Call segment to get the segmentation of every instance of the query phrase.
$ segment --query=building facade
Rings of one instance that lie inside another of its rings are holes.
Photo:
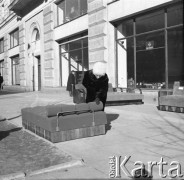
[[[79,84],[85,71],[92,68],[95,61],[103,61],[107,62],[107,73],[109,77],[109,82],[115,87],[126,88],[130,79],[134,81],[134,86],[149,89],[172,88],[174,81],[184,82],[183,36],[183,0],[77,0],[0,0],[0,71],[4,78],[6,87],[21,89],[27,91],[37,91],[48,88],[62,87],[66,86],[69,73],[73,70],[76,72],[76,79]]]

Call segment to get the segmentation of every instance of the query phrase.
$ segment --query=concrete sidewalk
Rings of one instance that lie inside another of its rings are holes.
[[[140,161],[145,164],[146,170],[148,167],[148,161],[155,161],[159,163],[162,157],[164,162],[169,164],[163,166],[163,172],[169,179],[168,173],[169,169],[176,167],[176,165],[170,165],[171,162],[178,161],[181,165],[182,172],[184,175],[184,114],[169,112],[158,111],[156,107],[157,103],[154,97],[152,102],[149,97],[145,97],[146,102],[142,105],[132,105],[120,106],[106,107],[105,110],[107,114],[107,119],[110,124],[105,135],[68,141],[66,142],[56,143],[55,146],[61,150],[69,154],[75,158],[84,160],[84,166],[45,173],[25,178],[26,180],[39,179],[47,179],[86,178],[109,178],[110,165],[109,164],[110,157],[115,156],[122,156],[122,162],[126,155],[127,157],[131,156],[125,165],[129,173],[134,169],[140,166],[140,162],[137,166],[133,164],[137,161]],[[21,127],[21,122],[20,109],[27,106],[31,106],[61,103],[72,103],[72,98],[63,90],[62,96],[58,94],[36,93],[25,93],[9,95],[0,98],[1,103],[0,112],[9,119],[9,121]],[[159,166],[156,164],[153,168],[153,179],[162,179],[159,174]],[[120,170],[121,174],[121,178],[128,178],[122,170]],[[177,171],[173,171],[174,175]]]

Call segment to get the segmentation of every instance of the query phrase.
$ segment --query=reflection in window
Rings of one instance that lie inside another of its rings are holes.
[[[134,35],[133,34],[133,20],[127,20],[129,21],[125,21],[122,26],[122,34],[127,37],[128,36]]]
[[[66,0],[66,21],[69,21],[79,16],[79,7],[78,0]]]
[[[20,68],[19,70],[20,66],[19,57],[18,56],[13,58],[12,59],[12,85],[20,85]]]
[[[157,48],[163,48],[165,46],[164,42],[165,44],[164,37],[164,32],[159,32],[155,33],[152,33],[144,35],[138,36],[136,40],[136,49],[137,51],[142,50],[149,50]]]
[[[162,28],[164,28],[164,13],[162,12],[158,12],[151,14],[139,17],[140,18],[136,18],[136,34],[137,34],[150,31]]]
[[[4,39],[2,39],[4,38],[0,39],[0,53],[3,53],[4,51]]]
[[[172,88],[174,81],[180,81],[181,84],[184,85],[184,65],[183,48],[183,29],[181,28],[176,28],[178,29],[173,29],[168,31],[168,76],[169,84],[170,88]]]
[[[4,67],[4,60],[1,60],[0,63],[0,72],[3,77]]]
[[[167,26],[171,26],[179,24],[182,24],[183,22],[183,6],[175,6],[168,9],[167,17],[168,16],[167,18],[168,22],[167,21]]]
[[[72,50],[78,49],[82,47],[82,45],[81,40],[76,40],[78,41],[73,41],[70,43],[69,44],[69,49]]]
[[[17,28],[16,30],[10,33],[10,48],[12,48],[18,45],[19,43],[19,31]]]
[[[137,73],[136,71],[137,80],[137,84],[139,87],[148,88],[158,88],[158,84],[165,84],[165,51],[164,47],[165,45],[164,36],[164,32],[158,32],[156,33],[151,33],[137,37],[136,41],[137,45],[136,50],[137,50],[136,57],[136,67]]]
[[[69,73],[70,72],[73,70],[77,73],[76,74],[79,72],[81,73],[87,70],[88,70],[88,63],[89,65],[88,58],[88,50],[87,37],[86,37],[79,39],[75,40],[71,39],[73,40],[67,43],[68,42],[66,42],[60,46],[61,48],[61,68],[60,68],[62,72],[61,71],[62,78],[61,76],[62,82],[62,86],[66,86]]]
[[[82,15],[87,13],[87,0],[63,0],[65,1],[61,1],[58,5],[57,3],[58,11],[58,25],[59,25],[72,20]]]
[[[133,38],[129,38],[124,42],[127,42],[127,70],[128,76],[127,74],[128,79],[133,78],[134,80],[134,47]]]
[[[183,2],[179,4],[163,8],[163,11],[156,11],[153,13],[148,13],[141,16],[133,17],[132,19],[135,23],[135,33],[131,32],[134,27],[130,19],[122,21],[123,22],[117,24],[118,46],[122,48],[118,50],[118,55],[125,51],[127,53],[123,56],[127,61],[127,78],[134,77],[137,87],[146,88],[156,89],[167,88],[173,88],[174,81],[180,81],[180,84],[184,86],[184,75],[183,40]],[[119,67],[118,76],[121,74],[121,67]],[[118,61],[123,60],[118,57]],[[132,34],[133,38],[127,36],[131,36]]]
[[[64,44],[62,45],[61,46],[61,52],[67,52],[69,49],[69,45],[68,44]]]
[[[160,84],[165,84],[165,53],[164,49],[154,49],[152,50],[146,51],[141,51],[137,52],[136,68],[137,84],[139,87],[146,88],[152,88],[156,89],[162,85]]]

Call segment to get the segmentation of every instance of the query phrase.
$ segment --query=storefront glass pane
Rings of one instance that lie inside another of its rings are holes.
[[[181,5],[177,6],[175,6],[168,9],[167,18],[168,22],[167,23],[168,26],[178,25],[179,24],[183,24],[183,6]]]
[[[89,67],[88,58],[88,48],[84,48],[83,51],[83,61],[84,71],[87,71]]]
[[[183,29],[181,28],[176,28],[178,29],[173,29],[168,31],[168,74],[169,88],[173,88],[173,85],[174,81],[180,81],[181,85],[184,85],[184,65],[183,48]]]
[[[136,34],[142,33],[155,30],[159,29],[164,28],[164,12],[162,11],[163,12],[158,12],[146,15],[136,18]]]
[[[125,37],[133,35],[133,20],[130,20],[123,22],[122,27],[122,33],[124,36]]]
[[[84,71],[88,70],[89,63],[88,58],[88,38],[86,37],[80,38],[82,39],[76,39],[75,41],[75,37],[78,38],[83,36],[83,34],[82,34],[68,38],[67,40],[61,42],[65,43],[67,44],[62,44],[60,45],[61,51],[61,68],[60,68],[62,72],[61,73],[62,78],[61,76],[62,81],[61,84],[62,86],[66,86],[67,81],[69,73],[73,70],[75,71],[75,73],[76,83],[81,82],[83,75]],[[84,33],[85,36],[87,34],[85,33]],[[73,41],[68,41],[68,40],[72,40]]]
[[[62,80],[62,86],[66,86],[67,84],[67,80],[69,73],[69,54],[68,53],[64,53],[62,54],[61,55],[61,68],[62,78],[61,76]]]
[[[127,76],[128,80],[131,78],[135,79],[134,78],[134,47],[133,38],[129,38],[126,40],[127,44],[127,74],[128,72]]]
[[[81,72],[82,68],[82,50],[80,49],[81,50],[70,51],[69,55],[70,53],[70,59],[71,65],[74,69],[75,67],[75,71],[79,71],[80,70]]]
[[[67,44],[61,45],[61,53],[67,52],[69,50],[68,46],[68,42]]]
[[[152,33],[139,36],[136,39],[136,51],[140,51],[151,50],[157,48],[163,48],[164,46],[165,41],[164,40],[164,31],[162,31],[160,32]]]
[[[77,40],[77,41],[70,42],[69,45],[69,50],[73,50],[82,48],[82,45],[81,40]]]
[[[84,38],[83,41],[83,47],[88,47],[88,38]]]
[[[139,51],[135,54],[137,55],[136,62],[136,71],[137,81],[137,85],[142,88],[157,89],[165,88],[165,49],[163,48],[159,48],[161,49],[156,49],[141,51]]]

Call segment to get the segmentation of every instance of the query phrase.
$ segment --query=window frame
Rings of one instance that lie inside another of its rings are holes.
[[[0,54],[4,52],[4,38],[1,38],[0,41]]]
[[[128,20],[133,20],[133,31],[134,31],[133,35],[127,36],[122,38],[118,38],[117,36],[117,32],[114,34],[116,35],[115,40],[116,38],[116,54],[118,54],[117,48],[117,44],[120,42],[129,38],[133,38],[134,40],[134,74],[135,88],[136,86],[137,81],[137,77],[136,62],[137,62],[136,55],[137,50],[135,45],[137,40],[137,37],[148,34],[155,33],[159,32],[164,31],[164,38],[165,42],[164,46],[165,50],[165,79],[166,87],[164,88],[168,89],[169,85],[169,82],[168,77],[169,79],[168,66],[168,30],[175,29],[179,27],[183,27],[183,24],[178,24],[170,26],[167,25],[167,20],[168,14],[167,10],[171,7],[176,7],[178,4],[182,6],[183,5],[183,1],[182,3],[176,3],[170,4],[167,6],[160,8],[156,8],[153,10],[138,14],[131,17],[128,17],[122,20],[121,22],[119,21],[116,23],[115,24],[117,28],[119,24],[120,25],[121,25]],[[164,27],[159,29],[149,31],[137,34],[136,31],[136,19],[146,15],[146,14],[150,14],[158,12],[163,11],[164,19]],[[118,71],[116,74],[116,79],[118,79]],[[116,55],[116,64],[118,60]],[[118,80],[116,80],[116,84],[118,84]],[[117,31],[117,29],[115,30]]]
[[[3,77],[4,73],[4,59],[2,60],[0,60],[0,72]]]
[[[61,0],[54,3],[57,5],[57,9],[56,14],[57,12],[56,18],[57,16],[57,20],[56,23],[57,21],[56,27],[57,27],[72,21],[76,19],[81,17],[82,16],[86,15],[88,11],[88,9],[86,9],[86,13],[81,13],[81,9],[80,8],[81,6],[78,6],[80,7],[76,10],[79,12],[79,15],[75,17],[70,19],[71,20],[66,21],[66,12],[67,6],[66,8],[67,5],[66,0]],[[64,1],[64,8],[63,17],[63,21],[64,22],[60,23],[59,16],[59,9],[58,5],[61,3],[63,3]],[[81,1],[80,3],[81,0],[78,0],[78,4],[80,5]],[[86,1],[86,6],[87,4],[87,0]]]
[[[15,47],[19,45],[19,30],[17,27],[16,29],[9,33],[10,37],[10,49]],[[17,32],[17,43],[15,46],[15,35]]]
[[[86,37],[88,40],[88,35],[85,31],[84,33],[72,36],[62,40],[62,41],[59,42],[59,49],[60,65],[60,80],[61,86],[63,86],[63,82],[62,81],[63,77],[62,68],[63,64],[62,66],[62,58],[63,54],[65,58],[65,54],[66,54],[70,55],[67,57],[69,57],[68,64],[68,72],[70,73],[72,68],[70,53],[70,52],[74,52],[79,50],[80,51],[81,49],[82,58],[81,56],[82,73],[84,74],[85,63],[84,62],[84,50],[87,50],[88,52],[88,45],[86,46],[84,46],[84,41]],[[77,49],[70,50],[69,45],[69,44],[73,42],[77,41],[80,40],[81,46],[80,48],[75,48]],[[62,46],[67,46],[67,48],[66,52],[62,52]],[[89,69],[89,53],[88,56],[88,64],[87,69]],[[79,72],[79,69],[78,70]]]
[[[20,71],[19,72],[19,76],[18,74],[19,78],[19,83],[15,83],[17,82],[16,75],[16,66],[18,66],[20,70],[20,58],[18,54],[17,56],[12,57],[11,60],[11,67],[12,81],[12,85],[13,85],[17,86],[16,85],[20,86]],[[15,63],[15,61],[16,59],[18,63]]]

